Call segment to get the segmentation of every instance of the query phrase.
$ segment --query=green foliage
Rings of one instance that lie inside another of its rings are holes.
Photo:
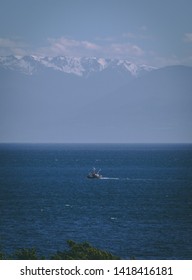
[[[0,252],[0,260],[5,260],[6,258],[5,254],[2,252]]]
[[[86,242],[82,243],[77,243],[71,240],[70,239],[67,243],[69,247],[69,250],[66,250],[61,252],[59,251],[52,256],[51,257],[52,260],[114,260],[121,259],[117,257],[106,251],[101,250],[91,246],[90,244]],[[37,250],[33,248],[29,249],[25,248],[24,249],[20,249],[14,252],[13,254],[9,255],[5,255],[4,253],[0,252],[0,260],[8,259],[9,260],[35,260],[46,259],[43,256],[39,257],[36,251]]]
[[[20,249],[15,252],[13,256],[14,259],[21,260],[38,260],[37,254],[35,249],[33,248],[29,249],[25,248],[24,249]]]
[[[22,248],[17,250],[13,253],[9,255],[2,252],[0,252],[0,260],[37,260],[39,259],[37,255],[36,250],[33,248],[28,249],[26,248]],[[39,258],[42,259],[44,258]]]
[[[108,252],[100,250],[91,246],[90,244],[86,242],[82,243],[75,243],[75,242],[71,240],[67,241],[67,242],[70,249],[67,251],[61,252],[57,252],[54,256],[53,254],[52,259],[57,260],[113,260],[120,259]]]

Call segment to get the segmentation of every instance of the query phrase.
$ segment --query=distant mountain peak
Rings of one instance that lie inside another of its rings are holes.
[[[154,70],[155,68],[151,66],[143,65],[138,65],[129,61],[125,59],[114,59],[90,57],[80,57],[58,56],[54,57],[30,55],[31,56],[17,56],[9,55],[11,56],[0,57],[0,67],[7,69],[21,72],[28,75],[32,75],[38,71],[42,71],[48,68],[52,70],[58,71],[69,74],[73,74],[79,76],[86,77],[94,73],[102,72],[104,70],[116,69],[118,71],[127,72],[130,76],[136,77],[144,73]]]

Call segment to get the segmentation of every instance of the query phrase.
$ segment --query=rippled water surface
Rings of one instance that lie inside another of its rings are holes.
[[[192,145],[186,145],[58,145],[1,145],[0,146],[0,203],[1,219],[0,224],[1,250],[11,252],[21,247],[35,247],[42,255],[49,256],[57,251],[67,249],[66,240],[71,239],[78,242],[86,241],[99,248],[110,251],[124,259],[128,259],[133,256],[137,259],[192,259]],[[86,175],[93,166],[102,169],[103,178],[99,180],[86,179]]]

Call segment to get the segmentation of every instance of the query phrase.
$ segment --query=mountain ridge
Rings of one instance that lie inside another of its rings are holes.
[[[90,71],[82,76],[55,70],[51,67],[42,65],[37,71],[26,75],[16,67],[11,69],[4,61],[5,68],[0,66],[0,142],[31,142],[42,143],[47,142],[80,143],[119,143],[144,143],[148,142],[159,143],[192,143],[192,128],[191,124],[192,114],[192,67],[182,66],[171,66],[153,70],[137,76],[132,75],[129,71],[120,67],[106,67],[101,71]],[[40,66],[36,62],[32,59],[36,66]],[[98,69],[97,62],[94,69]],[[104,64],[104,60],[99,62]]]
[[[142,64],[138,65],[125,59],[114,59],[90,57],[80,57],[58,56],[54,57],[44,56],[36,56],[32,55],[28,56],[15,56],[11,55],[9,56],[0,56],[0,67],[11,70],[20,72],[28,75],[32,75],[37,72],[45,70],[47,68],[69,74],[73,74],[82,77],[86,77],[94,73],[102,72],[107,69],[117,69],[117,71],[122,71],[126,72],[132,76],[135,77],[139,76],[145,73],[157,68],[150,66]]]

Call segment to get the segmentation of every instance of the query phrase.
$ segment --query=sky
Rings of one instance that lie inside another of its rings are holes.
[[[192,66],[192,0],[186,0],[87,0],[0,0],[0,55],[29,55],[52,56],[62,55],[73,56],[92,56],[99,57],[128,59],[133,62],[140,64],[145,64],[157,67],[180,64]]]

